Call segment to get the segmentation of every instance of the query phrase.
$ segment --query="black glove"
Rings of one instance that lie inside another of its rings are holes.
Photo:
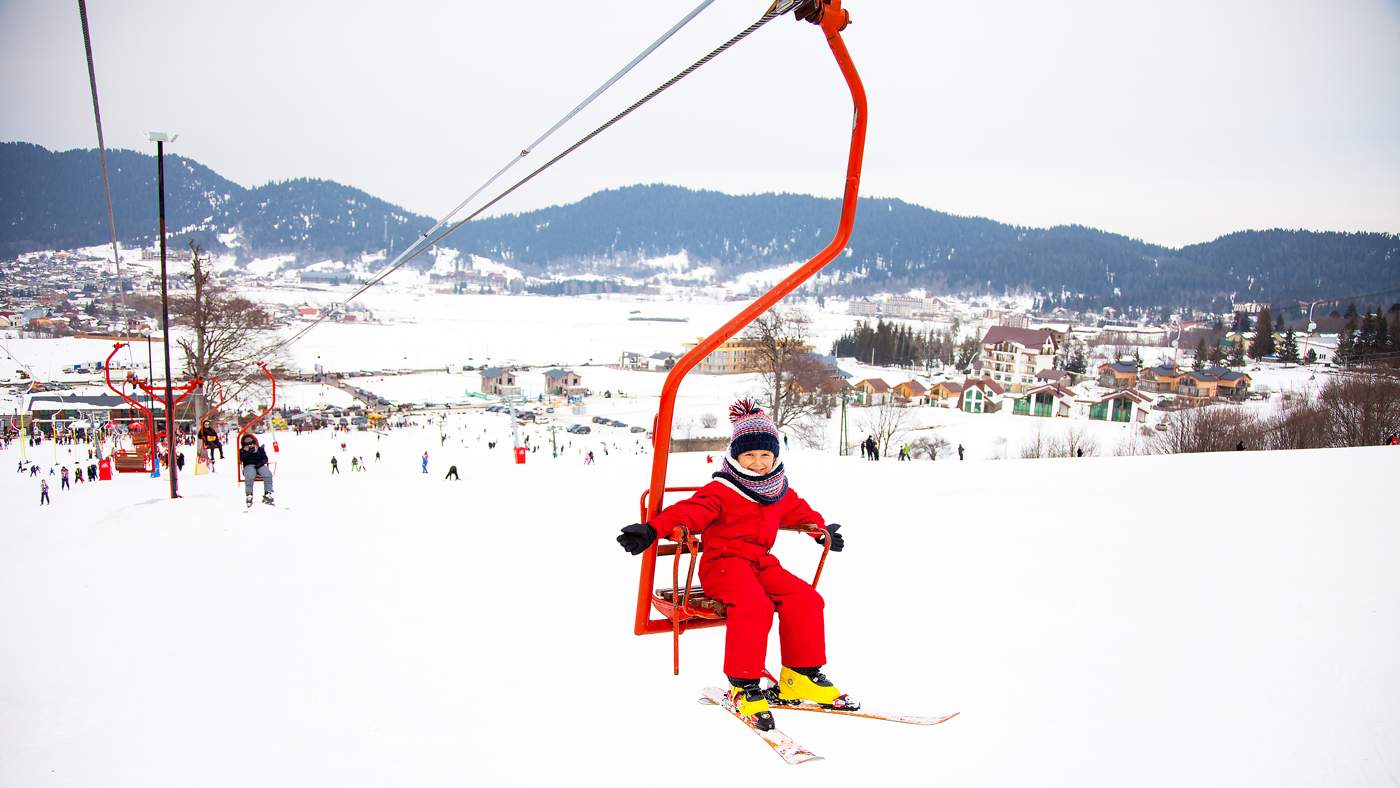
[[[632,555],[639,555],[649,547],[657,538],[656,530],[652,526],[645,524],[632,524],[621,529],[622,533],[617,538],[618,543]]]
[[[831,551],[836,552],[842,551],[844,544],[844,537],[837,532],[842,527],[838,524],[830,524],[825,527],[831,536]],[[819,545],[825,544],[825,538],[821,536],[817,536],[816,541]]]

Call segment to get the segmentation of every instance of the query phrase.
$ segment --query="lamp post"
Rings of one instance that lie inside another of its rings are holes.
[[[177,476],[175,425],[171,367],[167,275],[167,256],[163,167],[163,147],[166,142],[173,143],[178,136],[160,132],[144,132],[147,139],[157,143],[159,207],[159,224],[161,267],[163,348],[165,369],[165,410],[167,445],[167,458],[171,498],[179,498]]]

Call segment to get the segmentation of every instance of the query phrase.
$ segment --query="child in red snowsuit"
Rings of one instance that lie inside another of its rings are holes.
[[[726,605],[727,628],[724,671],[730,680],[730,700],[761,729],[773,728],[768,702],[811,702],[840,708],[859,708],[855,702],[835,688],[819,671],[826,662],[822,598],[810,584],[785,570],[770,552],[780,526],[806,524],[825,526],[825,519],[789,489],[783,465],[777,459],[781,445],[772,419],[750,401],[744,399],[729,409],[734,431],[722,469],[712,475],[714,479],[688,499],[669,506],[648,523],[627,526],[617,540],[635,556],[649,547],[659,534],[668,535],[679,525],[703,536],[704,549],[698,573],[705,595]],[[776,693],[759,690],[773,613],[778,613],[782,668]],[[845,546],[838,525],[827,526],[834,552]]]

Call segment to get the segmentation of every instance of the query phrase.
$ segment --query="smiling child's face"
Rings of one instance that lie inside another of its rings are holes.
[[[739,466],[748,471],[759,474],[766,473],[772,469],[775,461],[775,455],[771,452],[764,450],[743,452],[737,459]]]

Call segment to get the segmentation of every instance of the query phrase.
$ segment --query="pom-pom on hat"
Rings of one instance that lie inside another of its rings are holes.
[[[744,453],[751,451],[769,451],[777,458],[780,451],[780,442],[778,432],[771,418],[751,400],[745,399],[737,402],[729,408],[730,420],[733,425],[733,432],[729,447],[729,455],[735,459]]]

